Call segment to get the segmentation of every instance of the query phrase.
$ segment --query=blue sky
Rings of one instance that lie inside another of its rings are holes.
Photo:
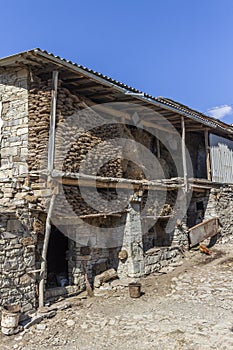
[[[42,0],[38,1],[22,0],[13,0],[1,3],[1,15],[0,28],[1,36],[0,57],[5,56],[29,49],[39,47],[60,56],[101,72],[155,96],[163,96],[171,98],[187,105],[193,108],[221,119],[226,122],[233,123],[233,0],[227,0],[97,0]]]

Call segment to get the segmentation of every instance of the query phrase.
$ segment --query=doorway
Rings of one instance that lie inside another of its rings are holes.
[[[58,228],[52,225],[47,255],[47,288],[65,287],[69,284],[68,279],[68,262],[66,258],[67,254],[68,246],[68,238],[58,230]]]

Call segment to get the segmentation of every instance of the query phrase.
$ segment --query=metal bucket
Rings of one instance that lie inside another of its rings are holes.
[[[8,335],[12,334],[13,331],[18,327],[20,312],[20,306],[18,305],[5,305],[7,306],[3,306],[2,310],[1,321],[1,329],[3,334]]]
[[[131,298],[139,298],[141,295],[141,284],[136,282],[132,283],[131,283],[128,285],[129,289],[129,294]]]

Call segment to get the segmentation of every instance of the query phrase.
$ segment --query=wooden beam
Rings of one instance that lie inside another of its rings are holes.
[[[54,71],[53,73],[52,82],[52,96],[51,103],[50,122],[49,136],[48,149],[48,169],[49,173],[51,173],[53,169],[54,163],[55,141],[55,135],[56,115],[56,111],[57,97],[58,77],[58,71]]]
[[[142,124],[145,126],[160,130],[171,134],[176,134],[177,132],[170,129],[172,128],[169,128],[169,129],[160,125],[155,123],[149,122],[142,120]]]
[[[183,185],[176,184],[172,184],[158,183],[151,181],[150,182],[138,180],[132,180],[132,182],[128,181],[124,182],[124,181],[119,182],[115,181],[107,181],[109,182],[99,180],[93,181],[95,180],[82,179],[66,177],[62,177],[54,178],[54,176],[52,180],[57,181],[63,185],[72,186],[80,186],[98,188],[113,188],[126,189],[130,189],[134,188],[134,190],[138,190],[142,188],[150,190],[161,190],[159,191],[175,190]]]
[[[123,213],[125,213],[128,211],[124,211],[121,213],[104,213],[88,214],[79,216],[80,219],[92,218],[101,217],[109,217],[107,216],[121,217]]]
[[[47,216],[46,221],[46,225],[45,234],[42,252],[42,257],[40,273],[39,290],[39,307],[43,307],[44,305],[44,289],[45,279],[45,275],[47,264],[47,253],[51,230],[51,218],[54,205],[56,196],[57,195],[53,194],[50,202]]]
[[[118,118],[123,118],[130,121],[132,120],[131,115],[128,113],[123,111],[112,109],[112,108],[97,104],[97,105],[94,106],[94,111],[98,112],[102,112]],[[147,121],[142,119],[141,121],[142,125],[156,129],[167,132],[171,133],[176,134],[176,131],[174,131],[163,126],[158,123],[155,123]]]
[[[209,190],[210,192],[211,187],[197,185],[193,185],[192,183],[191,188],[194,192],[205,192]]]
[[[205,128],[201,125],[197,126],[186,126],[186,132],[201,132],[205,130],[207,128]]]
[[[174,217],[174,215],[163,215],[159,216],[161,215],[154,216],[148,215],[144,215],[146,216],[142,216],[142,219],[151,219],[156,220],[154,219],[166,220],[170,218]]]
[[[80,220],[86,219],[99,218],[104,217],[102,218],[113,217],[122,217],[123,214],[127,212],[127,210],[126,210],[119,213],[103,213],[89,214],[77,216],[73,216],[65,217],[67,216],[57,217],[52,217],[52,219],[51,220],[54,225],[69,226],[76,225],[80,224]]]
[[[206,163],[207,175],[207,179],[211,181],[212,179],[211,170],[210,155],[209,138],[209,134],[208,130],[205,130],[204,133],[205,139],[205,143],[206,159]]]
[[[182,137],[182,159],[183,163],[184,181],[185,190],[187,193],[188,189],[188,185],[187,170],[187,163],[186,154],[185,137],[185,123],[183,115],[181,118]]]
[[[156,146],[157,158],[160,159],[161,158],[161,154],[160,141],[158,138],[158,132],[156,132]]]

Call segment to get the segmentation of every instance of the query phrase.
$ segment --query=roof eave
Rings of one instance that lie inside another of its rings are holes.
[[[206,120],[205,116],[201,117],[167,104],[161,101],[157,101],[162,98],[157,98],[124,84],[116,81],[99,73],[93,71],[70,61],[57,57],[38,48],[26,51],[10,56],[5,57],[0,60],[0,67],[5,67],[10,66],[17,63],[21,63],[25,62],[27,56],[39,56],[53,63],[58,66],[65,68],[89,78],[103,85],[113,88],[119,92],[131,95],[132,99],[139,100],[155,105],[157,107],[162,108],[193,120],[214,129],[233,135],[233,130],[226,123],[226,127],[220,125],[214,121]]]

